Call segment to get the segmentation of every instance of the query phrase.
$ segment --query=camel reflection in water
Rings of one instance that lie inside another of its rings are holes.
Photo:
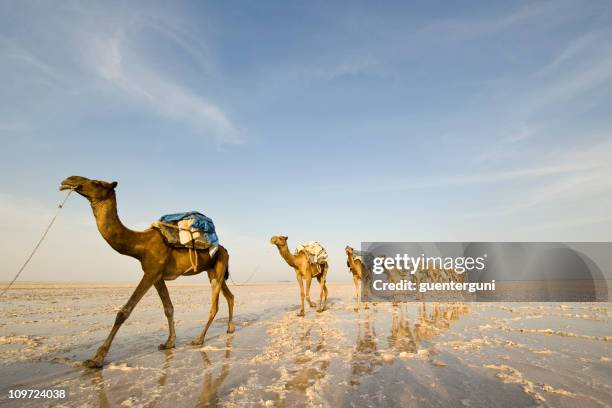
[[[95,370],[87,369],[81,376],[84,380],[88,380],[95,390],[95,394],[98,400],[98,406],[101,408],[109,408],[113,406],[109,400],[104,375],[103,376],[104,370]],[[164,362],[161,370],[161,374],[157,382],[160,387],[164,387],[166,384],[168,376],[168,372],[175,354],[175,350],[172,349],[164,350],[165,357]],[[162,394],[155,394],[154,399],[143,405],[144,407],[151,408],[156,407]]]
[[[388,349],[394,356],[403,353],[414,354],[418,352],[419,344],[424,341],[430,341],[438,335],[450,328],[450,324],[469,312],[469,307],[463,303],[440,304],[430,304],[423,302],[418,307],[417,315],[412,326],[404,304],[392,308],[392,315],[390,333],[387,339]],[[357,336],[351,359],[351,369],[350,384],[354,386],[358,385],[361,377],[373,374],[383,362],[378,346],[374,320],[369,312],[363,320],[357,320]],[[386,361],[392,363],[393,359]]]
[[[388,350],[393,356],[397,356],[401,353],[417,354],[420,343],[424,341],[430,341],[450,328],[450,324],[469,312],[468,306],[462,303],[432,304],[423,302],[418,306],[417,315],[412,326],[408,314],[405,308],[406,304],[393,305],[390,333],[387,338]],[[375,326],[375,320],[369,312],[363,320],[357,320],[357,336],[351,359],[351,368],[350,385],[355,386],[359,385],[361,377],[373,374],[383,362],[382,353],[378,348]],[[392,364],[393,358],[384,361]]]
[[[201,350],[202,358],[204,367],[210,367],[205,373],[203,378],[202,389],[196,407],[218,406],[220,402],[218,392],[224,382],[230,371],[230,357],[234,335],[230,335],[227,337],[223,363],[219,372],[216,376],[214,375],[212,365],[213,364],[205,351]]]
[[[230,372],[230,357],[234,335],[229,335],[226,341],[224,356],[220,371],[215,375],[214,365],[208,355],[204,350],[200,350],[204,370],[206,370],[203,376],[201,391],[195,406],[199,407],[216,406],[220,404],[219,391]],[[82,377],[89,380],[95,390],[98,401],[98,406],[102,408],[109,408],[113,406],[109,400],[107,390],[103,374],[104,370],[87,370]],[[168,379],[168,373],[175,355],[175,350],[166,350],[164,363],[161,369],[161,374],[157,381],[157,385],[161,388],[165,387]],[[160,400],[164,393],[156,393],[152,400],[143,405],[144,407],[151,408],[168,404],[161,401]]]
[[[469,313],[469,307],[462,303],[412,303],[416,308],[416,315],[411,320],[405,303],[391,309],[390,333],[386,336],[388,350],[381,350],[377,340],[376,323],[381,324],[380,314],[382,310],[366,313],[357,320],[356,337],[350,360],[350,373],[349,382],[351,386],[358,387],[363,377],[373,375],[385,363],[393,364],[394,359],[382,359],[387,353],[397,357],[402,353],[415,354],[423,342],[430,342],[450,328],[452,323]],[[331,360],[324,355],[329,351],[326,342],[326,326],[304,322],[296,326],[296,342],[292,345],[293,367],[286,370],[289,376],[284,385],[287,391],[304,394],[328,375]],[[210,356],[205,350],[199,350],[204,370],[201,388],[195,406],[200,407],[220,405],[227,391],[222,388],[230,373],[232,344],[234,336],[228,336],[223,353]],[[113,391],[106,388],[102,370],[88,371],[82,376],[91,382],[98,398],[98,405],[103,408],[112,406],[106,393]],[[167,350],[160,376],[155,380],[159,388],[165,388],[168,381],[168,373],[175,357],[175,350]],[[167,404],[167,399],[162,399],[163,393],[159,393],[143,406],[151,408]],[[282,398],[279,394],[277,403]],[[219,362],[221,355],[223,360]]]
[[[351,359],[351,371],[350,384],[354,386],[359,384],[359,378],[373,373],[377,367],[381,365],[380,353],[377,349],[377,341],[374,323],[370,318],[370,314],[368,313],[365,320],[357,320],[357,337],[356,342]]]
[[[449,329],[451,322],[459,319],[460,317],[469,313],[469,308],[466,304],[460,303],[438,304],[440,303],[428,304],[424,302],[419,306],[418,318],[414,325],[414,339],[417,344],[423,341],[430,341],[436,336]],[[431,312],[427,312],[427,305],[429,305]]]
[[[410,327],[410,320],[405,314],[404,309],[400,306],[399,311],[395,308],[393,311],[390,335],[387,338],[388,345],[389,349],[399,353],[403,352],[412,353],[417,353],[417,344]]]
[[[295,355],[294,362],[295,368],[287,370],[291,378],[285,384],[286,390],[296,390],[304,392],[318,381],[322,380],[326,376],[330,363],[329,359],[317,359],[317,356],[322,356],[327,349],[325,341],[325,327],[317,327],[318,331],[318,338],[314,343],[311,338],[311,332],[315,326],[308,324],[302,324],[300,330],[300,337],[294,349],[303,351]]]
[[[175,349],[169,349],[164,351],[165,355],[165,360],[162,369],[161,375],[158,380],[158,384],[160,388],[163,388],[166,384],[168,376],[168,372],[175,355]],[[148,407],[146,408],[151,408],[156,407],[162,394],[163,393],[159,393],[155,395],[154,399],[144,406]]]
[[[109,408],[113,405],[111,405],[106,392],[106,388],[104,378],[102,374],[103,370],[88,370],[80,377],[84,380],[88,380],[94,389],[96,396],[98,400],[98,406],[101,408]]]

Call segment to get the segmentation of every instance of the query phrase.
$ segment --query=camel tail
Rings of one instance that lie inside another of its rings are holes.
[[[228,280],[229,276],[229,263],[228,265],[225,272],[224,276],[224,280]]]

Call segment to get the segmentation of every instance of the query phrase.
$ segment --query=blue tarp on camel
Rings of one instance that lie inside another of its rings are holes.
[[[187,212],[164,215],[159,220],[160,222],[168,224],[177,224],[181,221],[187,220],[191,220],[189,227],[198,230],[210,245],[215,246],[219,246],[219,240],[215,230],[215,227],[212,219],[199,212],[191,211],[192,212]]]

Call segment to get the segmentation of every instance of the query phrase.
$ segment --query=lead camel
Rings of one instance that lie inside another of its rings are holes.
[[[202,345],[208,329],[217,314],[219,295],[222,292],[228,303],[229,315],[227,333],[234,333],[233,312],[234,298],[227,285],[229,253],[224,247],[219,246],[216,254],[211,258],[208,251],[197,251],[197,268],[193,271],[188,249],[174,248],[169,247],[158,230],[152,228],[142,231],[133,231],[124,226],[118,216],[115,189],[118,183],[93,180],[78,176],[70,176],[61,183],[60,190],[70,189],[84,197],[90,202],[99,232],[114,250],[120,253],[137,259],[141,264],[144,275],[128,301],[119,311],[114,324],[108,336],[93,357],[83,362],[87,367],[100,368],[118,330],[129,316],[134,308],[151,287],[155,287],[164,307],[164,312],[168,322],[169,334],[167,341],[159,346],[161,350],[175,347],[175,331],[173,315],[173,307],[165,281],[173,280],[182,275],[193,275],[206,271],[211,284],[211,306],[208,320],[202,331],[191,344]]]

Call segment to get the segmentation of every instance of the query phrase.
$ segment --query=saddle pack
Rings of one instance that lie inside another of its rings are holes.
[[[307,243],[297,246],[295,252],[296,256],[300,252],[304,252],[308,255],[309,261],[315,268],[315,272],[314,277],[319,276],[323,271],[323,265],[327,264],[328,255],[325,249],[317,241],[311,241]]]
[[[168,245],[177,248],[188,248],[196,250],[201,249],[201,250],[219,246],[219,240],[212,219],[198,212],[188,212],[164,215],[157,221],[152,224],[152,228],[159,230]]]

